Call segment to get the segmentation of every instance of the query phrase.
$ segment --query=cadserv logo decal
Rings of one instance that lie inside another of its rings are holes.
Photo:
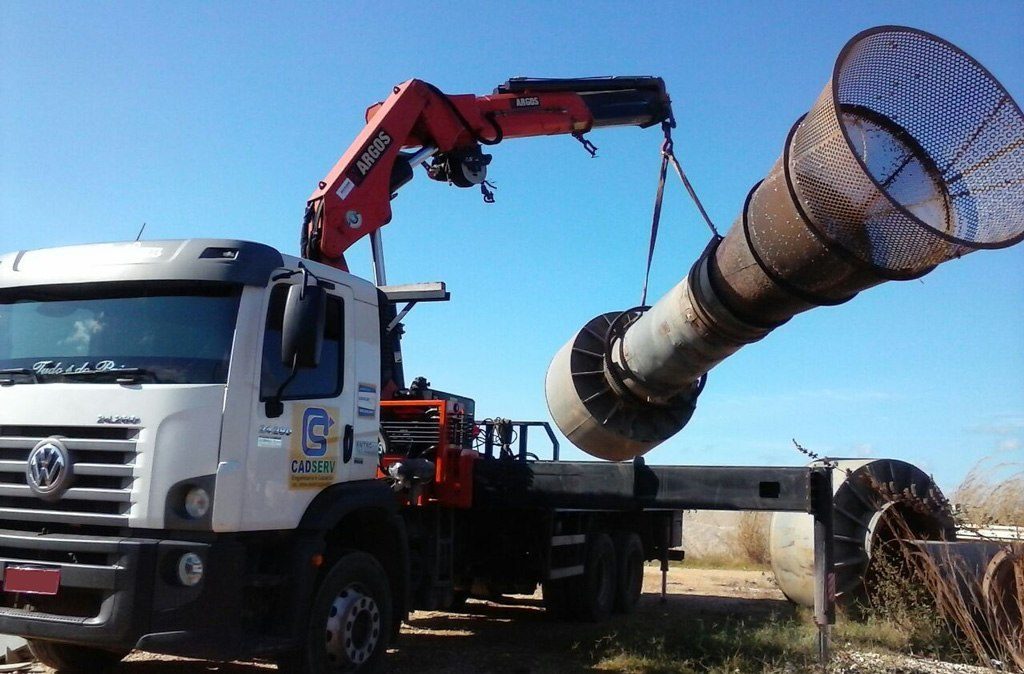
[[[329,432],[335,422],[324,408],[306,408],[303,414],[302,427],[302,447],[305,455],[311,457],[321,457],[327,453]]]
[[[335,407],[307,407],[295,406],[292,427],[299,427],[302,431],[290,437],[289,466],[289,488],[294,489],[309,489],[327,487],[335,481],[340,451],[340,439],[337,433],[339,414],[339,409]]]

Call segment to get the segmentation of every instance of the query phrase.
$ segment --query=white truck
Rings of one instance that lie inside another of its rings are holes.
[[[636,606],[643,560],[668,558],[679,541],[681,507],[812,510],[811,485],[823,473],[801,468],[693,468],[538,460],[526,430],[539,424],[473,420],[473,400],[432,390],[421,381],[381,402],[382,373],[394,371],[394,355],[380,344],[399,301],[441,299],[447,294],[440,285],[382,290],[345,272],[243,241],[187,240],[88,245],[20,252],[0,257],[0,568],[3,574],[0,632],[25,636],[40,660],[68,671],[100,671],[133,648],[205,658],[269,657],[296,671],[327,672],[375,665],[410,609],[451,607],[467,597],[531,591],[543,582],[547,605],[559,616],[598,620]]]
[[[431,179],[479,189],[491,201],[484,147],[515,137],[570,133],[593,153],[584,133],[606,125],[662,126],[662,178],[673,160],[671,105],[660,78],[512,79],[487,96],[448,96],[425,82],[409,79],[367,112],[367,125],[307,201],[299,259],[257,243],[219,240],[151,241],[25,251],[0,257],[0,632],[25,636],[40,660],[69,670],[98,671],[133,648],[207,658],[269,657],[291,671],[323,673],[375,666],[411,608],[453,607],[466,598],[532,591],[541,583],[546,606],[557,616],[596,621],[637,606],[644,560],[659,559],[663,572],[678,543],[682,508],[806,512],[814,515],[814,598],[818,625],[828,625],[837,581],[832,566],[831,469],[647,466],[641,456],[685,427],[713,366],[814,306],[840,304],[883,281],[919,278],[947,260],[1024,240],[1024,115],[1003,87],[972,58],[940,38],[909,28],[887,26],[864,31],[848,42],[815,106],[794,124],[777,163],[749,194],[740,216],[724,238],[716,233],[683,280],[656,303],[591,318],[555,355],[544,386],[553,421],[579,449],[615,462],[561,462],[555,435],[545,422],[476,419],[473,399],[433,389],[423,377],[406,386],[399,348],[402,318],[416,302],[448,299],[443,284],[387,287],[379,231],[391,218],[390,200],[422,164]],[[354,241],[371,236],[376,284],[349,275],[343,254]],[[837,536],[844,564],[865,563],[864,550]],[[537,427],[549,433],[551,459],[536,447]]]

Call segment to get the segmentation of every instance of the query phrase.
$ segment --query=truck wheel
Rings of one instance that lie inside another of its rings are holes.
[[[570,617],[566,597],[566,586],[569,580],[550,580],[542,583],[542,591],[543,603],[546,612],[556,619],[564,619]]]
[[[598,533],[590,536],[588,540],[583,575],[572,578],[565,588],[568,607],[573,617],[588,622],[600,622],[609,619],[615,602],[617,571],[614,546],[608,534]]]
[[[388,578],[378,561],[368,553],[351,551],[342,555],[323,579],[314,598],[306,640],[302,650],[278,661],[280,670],[305,674],[332,674],[340,672],[371,671],[377,667],[387,648],[391,633],[392,601]]]
[[[624,532],[616,537],[617,581],[614,608],[616,612],[627,614],[632,613],[635,609],[642,593],[644,562],[644,550],[641,538],[634,532]]]
[[[29,649],[34,657],[42,663],[62,673],[70,673],[97,674],[111,669],[125,657],[129,651],[125,650],[115,651],[56,642],[39,640],[28,640]]]

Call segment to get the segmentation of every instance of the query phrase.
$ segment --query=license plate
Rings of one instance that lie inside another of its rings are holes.
[[[60,583],[60,570],[36,567],[12,566],[7,566],[4,571],[3,588],[5,592],[10,592],[47,595],[57,595]]]

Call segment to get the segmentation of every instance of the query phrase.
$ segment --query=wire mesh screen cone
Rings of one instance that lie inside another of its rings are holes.
[[[811,110],[797,127],[788,150],[788,167],[800,206],[820,236],[888,279],[913,278],[950,259],[983,248],[1000,248],[1024,238],[1024,117],[1016,103],[990,73],[967,54],[940,38],[906,27],[881,27],[862,32],[848,43],[837,60],[832,78]]]
[[[792,127],[782,155],[764,180],[751,190],[741,214],[724,239],[705,250],[685,278],[645,313],[607,314],[593,319],[560,350],[550,365],[545,385],[550,412],[563,434],[578,447],[599,458],[622,460],[639,456],[678,432],[689,421],[706,372],[743,346],[756,341],[797,314],[817,306],[838,304],[883,281],[916,278],[943,262],[980,249],[1010,246],[1024,238],[1024,114],[1002,86],[976,61],[952,45],[927,33],[903,27],[882,27],[864,31],[847,43],[837,60],[832,77],[810,111]]]

